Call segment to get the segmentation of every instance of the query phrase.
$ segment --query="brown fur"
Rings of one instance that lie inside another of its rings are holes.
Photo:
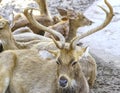
[[[67,18],[66,20],[63,20],[62,22],[62,20],[56,24],[52,26],[49,26],[49,28],[53,29],[61,33],[65,38],[66,40],[68,38],[69,30],[69,25],[68,27],[69,22]],[[47,37],[51,38],[52,35],[50,33],[46,32],[45,32],[44,36]],[[53,37],[57,40],[59,40],[57,36],[55,36]]]
[[[12,93],[33,93],[37,92],[42,93],[89,93],[89,88],[86,80],[81,70],[80,64],[78,63],[75,64],[77,65],[72,66],[73,63],[72,63],[71,59],[66,59],[65,57],[69,58],[70,55],[68,55],[67,57],[66,53],[77,53],[75,52],[69,51],[65,49],[60,52],[59,58],[62,58],[61,60],[62,64],[60,65],[57,64],[58,59],[48,60],[42,60],[42,58],[40,58],[37,51],[35,50],[20,50],[6,51],[0,54],[0,71],[3,71],[0,74],[1,79],[0,80],[0,93],[5,93],[5,90],[6,92],[9,85],[9,91]],[[59,79],[61,75],[64,75],[68,77],[69,84],[65,87],[67,88],[61,88],[59,84]],[[81,56],[84,52],[84,49],[79,52]],[[62,54],[66,55],[64,58],[63,57]],[[75,56],[75,61],[77,61],[77,59]],[[73,59],[73,54],[72,57]],[[7,56],[7,60],[6,58]],[[73,61],[74,63],[74,60]],[[75,92],[72,92],[73,91]]]
[[[13,26],[12,31],[14,31],[19,28],[22,27],[28,26],[34,33],[43,35],[44,33],[44,31],[38,29],[30,23],[28,21],[26,18],[23,18],[20,20],[15,21],[15,25]],[[46,16],[35,16],[35,19],[42,24],[46,26],[54,25],[53,24],[53,22]]]
[[[89,54],[85,54],[87,55],[82,57],[82,59],[81,57],[79,61],[81,65],[82,69],[82,70],[84,73],[86,78],[87,78],[90,88],[92,88],[94,85],[95,79],[96,81],[97,70],[97,66],[96,62],[92,56],[88,53]],[[38,50],[39,51],[44,50],[57,51],[58,49],[53,42],[43,42],[39,43],[33,46],[33,48]],[[70,43],[66,43],[65,47],[68,48],[69,44]],[[81,46],[76,46],[79,47]]]
[[[75,15],[71,17],[70,15],[63,16],[63,19],[62,17],[61,21],[54,25],[50,26],[49,27],[59,32],[64,36],[67,41],[69,41],[74,37],[75,37],[77,32],[76,32],[79,27],[82,27],[87,25],[91,25],[92,23],[92,21],[91,21],[84,16],[84,15],[79,13],[75,13],[75,11],[73,12],[74,11],[70,12],[70,10],[66,10],[66,12],[69,12],[72,16],[72,14],[76,14]],[[51,38],[51,34],[47,32],[45,32],[44,36],[49,37]],[[60,40],[58,38],[54,36],[55,39],[58,40]]]

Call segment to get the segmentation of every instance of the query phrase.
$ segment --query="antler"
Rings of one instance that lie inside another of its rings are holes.
[[[27,18],[31,24],[33,24],[36,28],[49,32],[47,33],[51,33],[53,35],[57,36],[59,39],[61,43],[61,46],[60,43],[54,43],[57,44],[57,47],[58,45],[61,49],[63,47],[65,43],[65,39],[63,35],[56,31],[45,26],[44,26],[36,21],[32,15],[32,12],[34,8],[27,8],[24,10],[24,14]],[[30,9],[30,14],[29,12]],[[55,41],[55,40],[54,39],[54,41]],[[56,40],[56,42],[57,42],[57,41]]]
[[[111,21],[114,15],[112,6],[106,1],[108,0],[104,0],[105,3],[108,7],[110,12],[109,12],[105,9],[103,7],[99,6],[106,14],[106,17],[103,23],[97,27],[90,30],[85,33],[82,34],[76,38],[76,36],[71,42],[71,43],[70,47],[75,48],[77,42],[81,39],[94,33],[102,29],[108,25]]]

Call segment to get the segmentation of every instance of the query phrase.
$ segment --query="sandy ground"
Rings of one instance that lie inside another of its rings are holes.
[[[96,60],[98,67],[97,66],[98,70],[97,79],[95,83],[95,85],[93,89],[94,93],[120,93],[120,43],[119,45],[120,39],[120,0],[108,0],[111,4],[113,7],[115,16],[114,17],[111,23],[105,28],[101,31],[94,34],[80,41],[84,42],[84,44],[89,45],[90,49],[91,54],[92,53]],[[89,29],[93,28],[98,25],[104,20],[105,16],[104,12],[97,7],[97,5],[100,5],[106,8],[107,8],[103,2],[103,0],[62,0],[48,0],[48,3],[49,9],[53,15],[56,14],[57,14],[57,10],[54,8],[61,6],[67,8],[75,9],[77,11],[83,11],[86,16],[93,21],[94,21],[94,23],[91,27],[87,27],[79,28],[78,30],[78,34],[79,34],[84,31],[86,31]],[[14,10],[14,12],[22,12],[25,7],[28,6],[36,7],[37,6],[33,0],[3,0],[3,1],[0,5],[0,14],[9,19],[9,14],[11,14],[11,11]],[[94,3],[92,2],[95,1]],[[23,3],[24,1],[24,5]]]

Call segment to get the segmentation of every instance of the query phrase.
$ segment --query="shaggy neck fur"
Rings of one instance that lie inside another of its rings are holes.
[[[68,37],[66,41],[69,42],[70,42],[70,40],[74,38],[76,35],[76,31],[77,33],[78,26],[75,25],[74,21],[69,19],[69,33]]]

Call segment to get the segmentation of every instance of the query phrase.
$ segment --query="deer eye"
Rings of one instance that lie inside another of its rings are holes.
[[[62,64],[58,61],[55,62],[59,65]]]
[[[58,60],[56,62],[59,66],[61,63],[61,61],[58,57]]]
[[[72,61],[72,66],[74,66],[77,62],[78,61],[74,61],[73,63]]]
[[[84,19],[85,19],[85,16],[81,17]]]

